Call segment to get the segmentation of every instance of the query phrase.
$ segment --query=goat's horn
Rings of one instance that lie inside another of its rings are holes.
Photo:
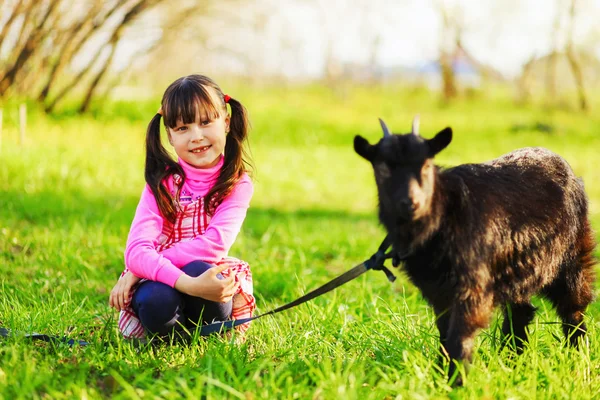
[[[418,113],[414,118],[412,124],[412,134],[416,135],[417,137],[419,134],[419,128],[420,118]]]
[[[383,131],[383,136],[386,137],[391,136],[391,135],[388,128],[385,123],[380,117],[379,120],[379,121]]]

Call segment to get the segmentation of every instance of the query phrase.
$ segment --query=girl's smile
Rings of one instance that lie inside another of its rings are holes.
[[[198,147],[189,151],[193,152],[192,153],[198,154],[205,153],[209,148],[210,150],[211,145],[206,145],[208,146],[204,146]]]

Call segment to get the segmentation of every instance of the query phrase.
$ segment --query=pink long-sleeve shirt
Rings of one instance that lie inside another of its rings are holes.
[[[127,268],[135,275],[139,277],[161,282],[173,287],[178,278],[185,273],[179,269],[191,261],[200,260],[210,263],[216,263],[227,255],[241,228],[253,193],[253,186],[249,177],[245,173],[233,190],[216,209],[204,233],[189,240],[180,241],[159,252],[163,233],[163,229],[166,222],[160,213],[156,200],[148,186],[144,189],[131,226],[124,255]],[[180,206],[184,206],[198,200],[207,194],[216,181],[223,163],[223,155],[215,167],[205,169],[195,168],[180,159],[179,163],[182,167],[186,176],[180,195]],[[167,188],[174,194],[176,189],[173,176],[167,180]]]

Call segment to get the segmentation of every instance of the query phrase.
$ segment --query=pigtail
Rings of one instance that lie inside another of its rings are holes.
[[[227,101],[231,108],[231,115],[229,128],[224,151],[224,163],[216,183],[206,195],[209,215],[212,215],[218,206],[231,192],[242,177],[244,173],[251,169],[251,164],[246,150],[245,145],[250,127],[247,110],[240,102],[235,99],[228,96]]]
[[[174,222],[177,210],[175,206],[173,197],[163,182],[169,175],[178,174],[182,177],[182,184],[185,177],[183,170],[179,164],[172,159],[162,144],[160,136],[160,125],[161,115],[157,113],[151,121],[148,126],[146,137],[146,151],[145,174],[145,179],[151,190],[157,202],[161,214],[169,221]]]
[[[252,168],[247,160],[249,159],[245,145],[250,127],[247,110],[240,102],[230,97],[228,104],[230,104],[231,110],[230,127],[225,146],[225,160],[224,164],[230,166],[232,176],[236,176],[236,178],[241,178],[242,174]]]
[[[230,106],[231,110],[230,129],[230,134],[235,134],[241,144],[245,140],[248,134],[249,128],[249,123],[248,114],[246,109],[240,102],[233,98],[229,97],[228,102]]]

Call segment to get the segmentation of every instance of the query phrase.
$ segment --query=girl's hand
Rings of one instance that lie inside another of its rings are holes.
[[[125,309],[129,304],[131,290],[141,279],[134,275],[128,270],[118,281],[112,290],[110,294],[109,303],[110,306],[115,308],[117,311]]]
[[[220,279],[216,275],[229,267],[224,263],[223,265],[211,268],[196,278],[184,274],[179,277],[175,284],[175,289],[179,291],[195,297],[200,297],[213,302],[225,303],[230,301],[239,288],[239,283],[235,283],[235,278],[233,274],[229,277]]]

